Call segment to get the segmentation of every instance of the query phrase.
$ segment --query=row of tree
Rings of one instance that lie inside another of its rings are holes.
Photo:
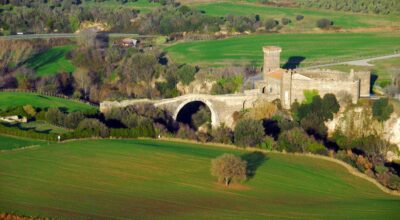
[[[347,11],[363,13],[386,14],[398,14],[400,10],[400,2],[397,0],[378,0],[380,1],[363,0],[351,1],[347,0],[296,0],[297,4],[302,7],[307,7],[327,9],[334,10],[343,11]]]
[[[220,31],[220,27],[224,26],[229,30],[233,32],[253,32],[261,28],[269,31],[278,30],[293,21],[289,18],[285,17],[280,20],[270,19],[263,21],[259,15],[245,16],[238,16],[231,14],[221,17],[211,16],[203,12],[172,1],[160,1],[160,6],[149,12],[141,15],[139,10],[135,10],[127,7],[91,7],[86,4],[81,4],[81,1],[70,1],[4,1],[4,5],[0,11],[0,30],[13,34],[17,32],[38,33],[69,32],[76,32],[84,23],[93,22],[112,32],[151,34],[159,34],[168,35],[174,33],[192,32],[201,33],[214,33]],[[297,15],[295,20],[300,21],[305,17],[301,15]],[[113,4],[123,4],[127,1],[120,1]],[[328,24],[322,23],[317,26],[327,26]]]
[[[18,32],[44,33],[61,32],[65,33],[70,32],[75,32],[79,28],[81,23],[86,22],[94,22],[106,24],[107,28],[114,32],[127,32],[131,31],[131,20],[137,18],[139,11],[123,7],[112,8],[108,7],[90,7],[81,5],[79,1],[70,0],[64,1],[21,1],[11,1],[3,1],[4,6],[0,9],[0,28],[7,31],[12,34]]]

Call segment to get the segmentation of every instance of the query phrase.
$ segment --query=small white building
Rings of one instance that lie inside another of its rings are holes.
[[[127,47],[136,47],[138,45],[139,41],[136,39],[126,38],[121,41],[121,45]]]

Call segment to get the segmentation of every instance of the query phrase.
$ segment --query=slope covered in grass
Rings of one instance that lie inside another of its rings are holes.
[[[275,7],[259,4],[251,3],[247,1],[232,1],[202,2],[190,1],[192,2],[187,2],[187,4],[210,15],[217,16],[235,15],[246,16],[250,16],[259,15],[262,20],[271,19],[275,19],[279,21],[285,17],[292,20],[292,24],[284,29],[309,30],[315,28],[317,19],[326,18],[332,20],[335,26],[347,29],[354,28],[364,28],[390,26],[400,26],[400,16],[389,15],[360,14],[348,12],[331,11],[283,7]],[[304,19],[300,22],[296,21],[296,15],[303,15]]]
[[[221,40],[198,41],[178,43],[165,48],[171,58],[182,63],[187,63],[205,65],[218,65],[240,63],[249,63],[254,60],[261,65],[263,58],[262,46],[270,45],[279,46],[283,48],[281,59],[281,64],[287,62],[290,57],[295,58],[304,58],[300,65],[307,65],[321,63],[330,63],[342,60],[350,60],[357,59],[368,56],[378,56],[384,54],[390,54],[400,49],[400,32],[395,32],[391,33],[340,33],[318,34],[263,34],[233,37]]]
[[[102,7],[106,7],[115,9],[122,8],[131,8],[137,10],[141,13],[147,13],[149,12],[156,7],[159,7],[161,4],[157,2],[149,2],[149,0],[145,0],[129,1],[121,5],[121,1],[111,0],[107,1],[98,2],[90,1],[85,1],[83,2],[83,6],[97,8]]]
[[[44,108],[64,108],[70,112],[74,111],[79,110],[83,111],[96,109],[96,107],[83,103],[74,100],[70,100],[56,97],[42,95],[34,93],[14,92],[0,92],[0,109],[4,110],[11,107],[28,105],[32,105],[33,107]]]
[[[27,61],[27,66],[35,70],[38,76],[46,76],[55,74],[63,72],[67,72],[69,73],[75,71],[75,66],[64,56],[76,46],[72,45],[64,46],[54,47],[42,53],[36,55]]]
[[[335,163],[302,156],[275,154],[269,154],[264,157],[250,152],[199,145],[147,140],[92,140],[50,145],[31,150],[1,153],[0,158],[1,175],[0,190],[0,211],[20,214],[48,216],[64,219],[272,219],[276,218],[285,219],[398,219],[400,215],[400,198],[387,195],[369,182],[349,174],[346,169]],[[237,154],[247,160],[255,174],[245,183],[227,188],[217,184],[215,178],[210,175],[210,160],[226,152]]]
[[[0,151],[3,150],[9,150],[24,147],[36,145],[44,143],[41,141],[33,140],[16,137],[6,136],[0,135]]]

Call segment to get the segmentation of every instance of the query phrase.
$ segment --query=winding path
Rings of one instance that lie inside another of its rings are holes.
[[[349,61],[343,62],[326,64],[318,65],[307,67],[303,68],[306,69],[317,68],[330,66],[341,65],[345,65],[364,66],[373,66],[375,65],[368,63],[374,61],[387,59],[400,57],[400,53],[398,53],[396,54],[381,56],[370,58],[358,60]]]

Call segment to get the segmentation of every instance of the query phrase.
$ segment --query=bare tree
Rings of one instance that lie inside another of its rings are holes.
[[[211,173],[212,175],[217,177],[219,182],[224,182],[226,187],[227,186],[233,181],[242,181],[246,179],[246,174],[247,162],[236,156],[232,154],[223,154],[223,155],[213,160],[212,161]]]
[[[87,70],[83,68],[78,68],[74,73],[73,75],[78,88],[82,91],[83,98],[85,98],[86,99],[88,95],[90,86],[91,84],[91,80],[89,75],[88,70]]]
[[[88,48],[92,47],[93,48],[96,46],[97,30],[93,29],[85,29],[80,32],[78,36],[78,43],[81,47]]]

